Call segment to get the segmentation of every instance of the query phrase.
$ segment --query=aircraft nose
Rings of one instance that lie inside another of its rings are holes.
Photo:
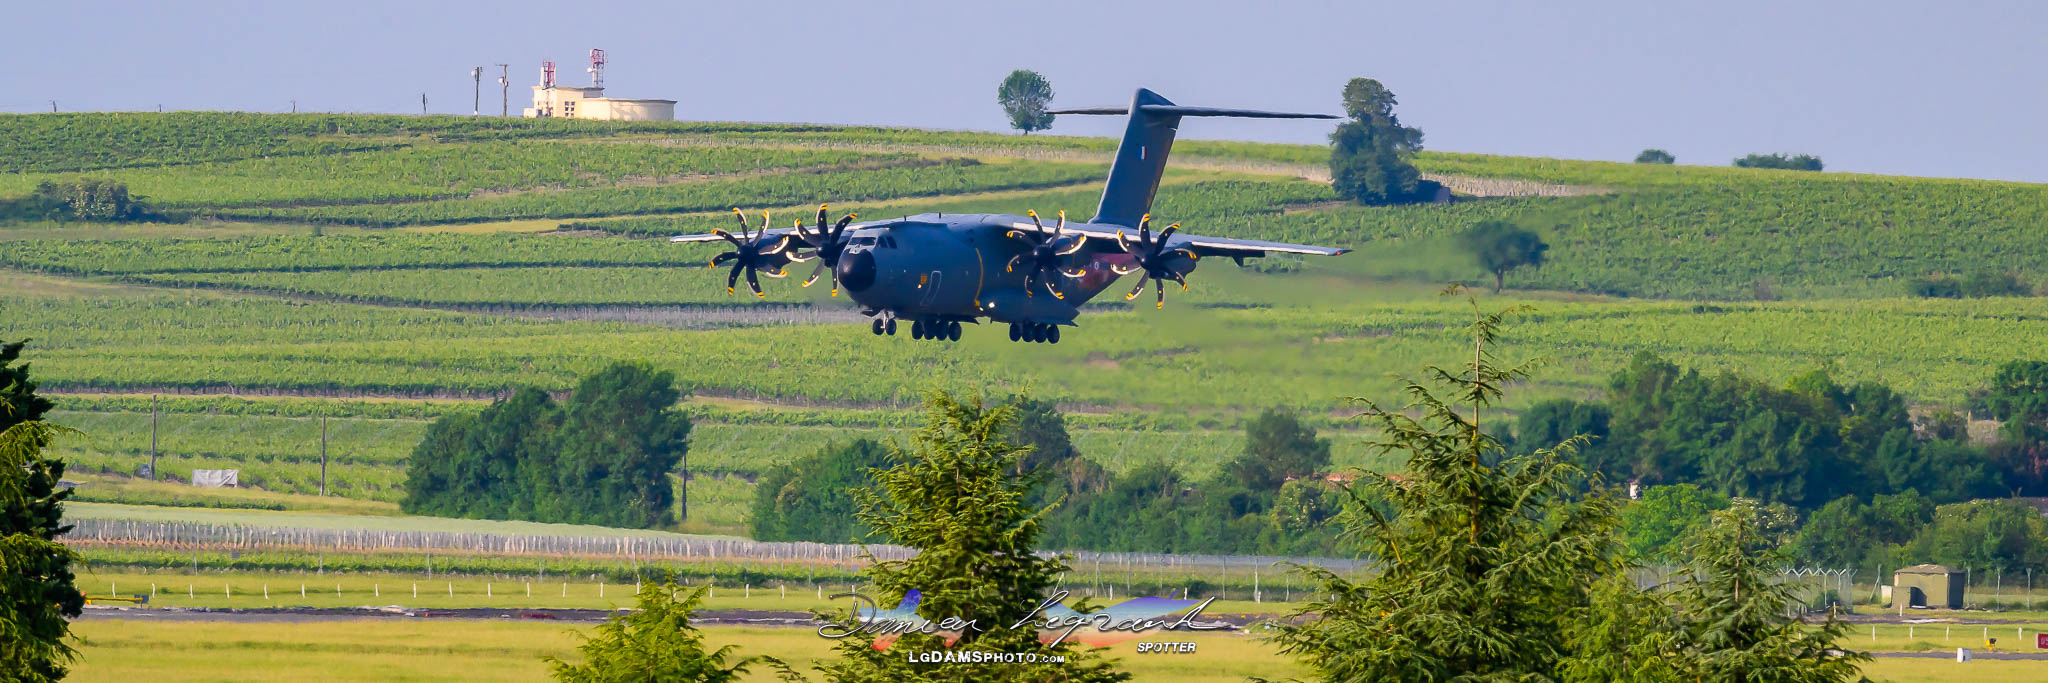
[[[864,291],[875,283],[877,268],[872,251],[861,251],[848,254],[838,262],[836,275],[839,283],[850,291],[857,292]]]

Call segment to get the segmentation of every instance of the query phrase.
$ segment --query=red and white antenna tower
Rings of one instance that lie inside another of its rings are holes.
[[[590,66],[588,70],[591,75],[591,88],[603,88],[603,67],[605,63],[605,55],[602,49],[593,48],[589,52]]]
[[[555,85],[555,63],[551,60],[547,60],[543,62],[543,73],[542,88],[553,88]]]

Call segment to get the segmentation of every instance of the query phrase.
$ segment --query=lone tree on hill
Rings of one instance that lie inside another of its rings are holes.
[[[1426,201],[1434,198],[1441,185],[1422,179],[1410,160],[1422,147],[1423,131],[1401,125],[1393,110],[1397,102],[1394,94],[1379,82],[1368,78],[1354,78],[1343,89],[1343,105],[1350,118],[1331,134],[1332,148],[1330,164],[1333,187],[1339,195],[1363,204],[1378,205]]]
[[[1463,244],[1481,266],[1495,277],[1494,291],[1498,293],[1504,287],[1504,277],[1507,272],[1526,266],[1539,268],[1543,265],[1549,245],[1533,232],[1502,221],[1481,221],[1463,235]]]
[[[1824,167],[1820,158],[1804,154],[1789,156],[1782,153],[1772,154],[1752,154],[1733,160],[1735,167],[1811,171],[1822,171]]]
[[[1012,126],[1027,135],[1033,131],[1049,129],[1055,117],[1047,111],[1055,95],[1049,81],[1035,71],[1019,69],[1008,75],[999,87],[998,100],[1008,116]]]
[[[1666,150],[1652,148],[1643,150],[1634,160],[1635,163],[1644,164],[1663,164],[1667,165],[1675,163],[1675,157]]]

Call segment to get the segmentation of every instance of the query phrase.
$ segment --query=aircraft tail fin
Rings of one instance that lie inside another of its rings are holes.
[[[1127,127],[1111,169],[1097,212],[1090,222],[1135,227],[1150,207],[1163,173],[1180,120],[1189,116],[1218,116],[1252,118],[1340,118],[1330,115],[1179,106],[1148,89],[1136,90],[1131,107],[1103,107],[1054,110],[1053,114],[1103,115],[1129,115]]]

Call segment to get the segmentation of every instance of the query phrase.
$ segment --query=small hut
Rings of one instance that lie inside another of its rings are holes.
[[[1965,577],[1963,572],[1941,565],[1923,564],[1900,569],[1895,572],[1893,600],[1904,600],[1906,606],[1917,608],[1934,608],[1961,609],[1964,603]]]

